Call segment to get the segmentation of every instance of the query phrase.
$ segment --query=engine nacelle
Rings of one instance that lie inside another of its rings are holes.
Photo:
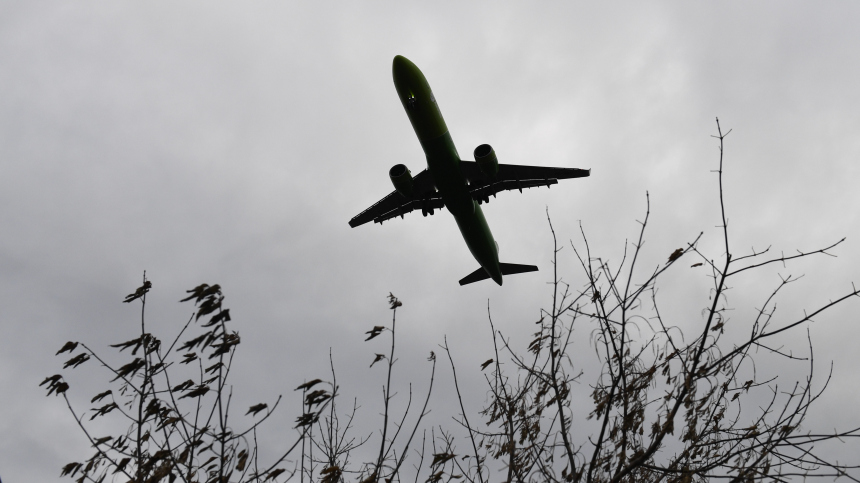
[[[474,154],[475,160],[483,174],[490,178],[494,178],[498,173],[498,161],[495,153],[492,147],[488,144],[483,144],[474,149]]]
[[[411,198],[413,194],[413,179],[409,170],[404,164],[397,164],[390,169],[389,176],[396,191],[405,197]]]

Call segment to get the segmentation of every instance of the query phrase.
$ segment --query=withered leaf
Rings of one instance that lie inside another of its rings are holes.
[[[245,467],[248,457],[249,456],[247,451],[243,449],[239,454],[237,459],[238,459],[237,465],[236,466],[236,470],[239,471],[243,471]]]
[[[111,382],[115,381],[118,379],[123,378],[128,376],[132,376],[139,370],[145,366],[145,361],[140,358],[136,358],[135,360],[129,363],[124,365],[117,370],[117,375]]]
[[[62,353],[67,351],[69,352],[73,352],[76,348],[78,344],[78,342],[67,341],[64,345],[55,355],[58,355]]]
[[[73,462],[66,465],[62,468],[61,476],[70,475],[68,476],[73,477],[78,470],[83,466],[82,463]]]
[[[398,307],[402,306],[402,303],[390,292],[388,296],[390,307],[393,310],[397,308]]]
[[[456,457],[456,455],[451,453],[438,453],[433,455],[433,460],[430,466],[433,467],[446,462]]]
[[[63,367],[64,369],[70,367],[75,368],[90,359],[90,355],[86,353],[82,353],[75,357],[66,361]]]
[[[99,401],[105,397],[111,394],[112,394],[112,390],[108,390],[106,391],[101,393],[97,395],[91,399],[91,403],[94,403]]]
[[[366,341],[370,340],[378,336],[385,328],[384,326],[376,326],[371,330],[365,333],[370,335],[364,340]]]
[[[190,446],[186,446],[183,450],[176,462],[180,463],[178,464],[185,464],[190,454],[191,447]]]
[[[320,473],[321,476],[324,476],[320,483],[337,483],[341,481],[342,471],[339,466],[334,465],[323,469]]]
[[[205,324],[201,327],[209,327],[219,323],[222,321],[227,322],[231,320],[229,313],[229,309],[225,309],[214,316]]]
[[[161,409],[161,402],[157,399],[151,399],[146,408],[145,415],[147,418],[154,415],[158,414]]]
[[[377,471],[375,471],[372,473],[366,478],[360,481],[360,483],[376,483],[377,481]]]
[[[319,383],[324,382],[320,379],[315,379],[313,380],[305,383],[299,386],[295,389],[293,390],[300,390],[309,389],[315,385]]]
[[[124,449],[128,447],[128,439],[123,437],[124,436],[120,436],[119,438],[114,441],[114,443],[112,443],[111,448],[118,449],[119,451],[123,451]]]
[[[59,395],[65,393],[69,388],[68,384],[64,382],[61,382],[54,387],[54,390],[58,396]],[[50,390],[49,392],[48,396],[49,394],[50,396]]]
[[[203,447],[199,450],[198,451],[198,455],[201,454],[206,451],[211,451],[214,444],[214,442],[208,445]],[[203,433],[203,431],[199,432],[202,433]]]
[[[691,268],[696,267],[703,265],[700,261],[699,263],[692,264],[691,267]]]
[[[193,380],[190,379],[172,388],[171,391],[174,392],[183,391],[188,389],[192,387],[194,384]]]
[[[118,407],[116,403],[113,402],[99,408],[95,408],[91,409],[96,413],[91,416],[90,421],[94,420],[96,417],[101,416],[107,414]]]
[[[327,391],[323,390],[316,390],[309,393],[305,396],[305,401],[308,406],[319,404],[330,398],[331,396]]]
[[[176,424],[177,422],[181,421],[181,417],[177,417],[173,416],[175,417],[170,417],[163,420],[160,425],[155,429],[160,430],[168,426],[172,426]]]
[[[45,385],[46,383],[50,383],[49,387],[57,383],[62,377],[61,375],[57,374],[53,375],[48,377],[39,384],[39,386]]]
[[[195,303],[200,302],[204,298],[210,296],[216,295],[220,293],[220,285],[216,284],[212,286],[204,283],[198,286],[191,290],[185,292],[193,294],[186,298],[181,300],[180,302],[184,302],[192,299],[196,299]]]
[[[94,440],[94,442],[93,446],[97,446],[103,444],[112,439],[113,439],[112,436],[105,436],[107,437],[98,438]]]
[[[678,248],[670,254],[669,259],[668,257],[668,262],[672,262],[676,260],[681,257],[683,253],[683,249],[682,248]]]
[[[179,399],[194,397],[201,397],[207,393],[210,389],[209,386],[201,385],[196,388],[188,393],[180,397]]]
[[[379,353],[375,354],[375,358],[373,361],[370,366],[371,367],[376,363],[381,360],[386,359],[386,356],[383,354],[377,354]]]
[[[445,473],[441,470],[437,472],[430,475],[426,481],[428,482],[426,483],[438,483],[442,478],[444,474]]]
[[[184,302],[192,299],[196,297],[207,288],[208,288],[208,284],[203,284],[199,285],[193,289],[185,291],[192,294],[184,299],[180,300],[180,302]]]
[[[246,415],[253,413],[253,415],[255,415],[261,411],[267,408],[267,404],[265,403],[261,403],[250,407]]]
[[[135,292],[126,296],[123,303],[128,303],[133,301],[144,296],[151,288],[153,284],[149,281],[145,281],[141,287],[137,288]]]
[[[179,349],[179,351],[187,350],[191,350],[201,343],[211,334],[207,332],[200,336],[196,338],[190,340],[186,342]]]
[[[314,413],[306,413],[296,419],[297,424],[296,428],[310,425],[314,423],[318,420],[318,414]]]
[[[48,391],[47,396],[50,396],[53,392],[57,395],[63,394],[65,392],[69,389],[69,385],[62,381],[62,375],[55,375],[46,378],[40,385],[41,386],[47,383],[48,385]]]
[[[209,359],[212,359],[221,355],[229,353],[230,349],[242,342],[240,338],[236,332],[231,333],[231,334],[224,336],[221,343],[212,345],[216,349],[211,355],[210,353]]]
[[[143,343],[144,336],[124,342],[110,345],[110,347],[119,348],[121,352],[130,347],[134,346],[133,353],[136,353],[139,348]]]
[[[121,460],[113,472],[113,474],[115,474],[124,470],[127,465],[131,460],[131,458],[127,457]]]
[[[199,320],[199,318],[205,315],[212,313],[221,308],[221,298],[210,297],[205,300],[199,305],[197,314],[195,320]]]
[[[494,359],[490,359],[481,364],[481,370],[484,370],[488,366],[494,362]]]
[[[265,481],[268,481],[276,478],[287,470],[283,469],[280,469],[280,468],[270,472]]]

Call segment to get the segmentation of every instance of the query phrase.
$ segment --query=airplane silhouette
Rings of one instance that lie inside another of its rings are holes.
[[[434,96],[424,75],[410,60],[398,55],[393,59],[393,78],[398,95],[426,156],[428,166],[414,177],[404,164],[398,164],[389,169],[389,176],[396,190],[350,220],[348,225],[355,227],[372,221],[380,223],[420,208],[425,217],[444,207],[453,215],[469,250],[481,266],[458,282],[463,285],[490,278],[502,286],[503,276],[539,270],[536,266],[505,263],[499,263],[498,248],[480,206],[501,191],[553,185],[560,179],[590,177],[590,169],[527,166],[499,164],[493,148],[488,144],[482,144],[474,150],[475,161],[461,160]]]

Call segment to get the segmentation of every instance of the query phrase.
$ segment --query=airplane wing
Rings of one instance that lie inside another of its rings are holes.
[[[499,171],[495,177],[489,178],[481,171],[476,162],[460,160],[460,165],[462,174],[469,180],[471,193],[474,199],[480,202],[488,202],[488,197],[501,191],[519,189],[542,186],[550,186],[557,183],[559,179],[577,178],[590,176],[590,170],[582,169],[499,164]]]
[[[381,223],[392,218],[403,215],[419,208],[425,215],[433,210],[444,208],[444,203],[436,190],[430,173],[425,168],[413,178],[413,189],[414,193],[412,197],[407,197],[394,190],[382,199],[350,220],[348,224],[352,227],[356,227],[371,221]]]

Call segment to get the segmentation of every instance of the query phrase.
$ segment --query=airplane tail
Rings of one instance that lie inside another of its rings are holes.
[[[527,265],[504,263],[500,263],[500,267],[502,275],[510,275],[528,272],[538,271],[538,267],[533,265]],[[491,278],[490,276],[483,267],[479,267],[479,268],[459,281],[460,286]]]

